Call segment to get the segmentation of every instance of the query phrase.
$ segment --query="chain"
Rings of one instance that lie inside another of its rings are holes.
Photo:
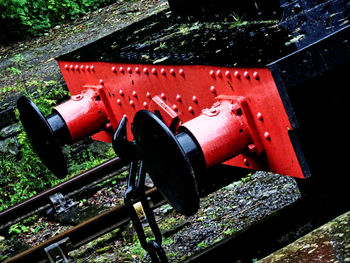
[[[130,213],[130,217],[132,221],[135,230],[138,236],[141,246],[147,251],[150,256],[153,263],[167,263],[168,261],[167,257],[161,245],[162,243],[162,236],[154,216],[153,211],[150,206],[145,193],[144,187],[146,172],[143,161],[130,162],[128,183],[128,187],[124,195],[124,202]],[[141,202],[142,206],[148,222],[154,236],[154,240],[147,241],[145,233],[141,222],[139,218],[133,205],[133,200],[137,200],[138,198]]]

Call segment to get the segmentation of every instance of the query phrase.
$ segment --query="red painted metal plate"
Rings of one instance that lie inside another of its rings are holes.
[[[72,95],[80,94],[86,85],[103,85],[104,96],[101,96],[108,109],[108,115],[115,130],[124,113],[130,121],[137,111],[143,109],[149,109],[153,97],[157,96],[163,99],[165,104],[177,113],[182,123],[187,121],[199,115],[203,109],[208,108],[216,101],[216,97],[220,95],[245,97],[252,117],[252,121],[265,151],[259,156],[249,150],[224,163],[229,165],[275,172],[280,174],[303,178],[304,176],[288,134],[292,128],[270,71],[265,68],[233,68],[197,65],[193,66],[148,65],[134,64],[125,64],[98,62],[87,62],[74,64],[70,62],[58,61],[63,76]],[[111,142],[111,136],[104,132],[94,136],[93,138]],[[127,134],[131,134],[129,122]]]

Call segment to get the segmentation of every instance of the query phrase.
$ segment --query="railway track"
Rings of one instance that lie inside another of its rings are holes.
[[[129,214],[142,246],[150,255],[152,262],[165,262],[161,235],[156,222],[151,209],[147,208],[147,219],[156,239],[148,242],[142,225],[130,201],[140,198],[142,205],[149,204],[141,189],[147,172],[174,210],[186,216],[193,216],[199,209],[200,198],[232,181],[238,180],[252,169],[284,174],[296,177],[302,198],[271,214],[257,223],[234,234],[190,259],[186,262],[202,262],[210,259],[215,260],[219,255],[243,261],[260,258],[349,209],[349,205],[341,201],[347,199],[347,189],[341,176],[344,172],[340,164],[346,164],[348,157],[339,151],[350,144],[345,139],[348,135],[342,124],[348,116],[348,103],[339,75],[345,76],[350,65],[348,5],[342,0],[331,0],[318,3],[301,0],[299,4],[281,1],[285,17],[281,22],[275,11],[273,21],[247,23],[233,26],[224,20],[215,27],[207,23],[173,24],[174,19],[164,12],[91,44],[85,48],[60,57],[58,63],[69,87],[76,95],[56,107],[51,115],[45,117],[29,99],[22,97],[17,101],[21,119],[41,158],[50,170],[59,177],[65,176],[64,160],[61,145],[73,143],[94,133],[95,138],[111,142],[118,155],[130,164],[128,187],[124,195]],[[41,253],[65,261],[64,248],[70,241],[75,247],[107,231],[128,221],[125,207],[118,207],[114,216],[120,219],[109,223],[108,213],[94,219],[82,224],[44,245],[22,253],[23,257],[32,258],[31,253]],[[224,164],[231,167],[231,171],[216,170]],[[209,45],[202,50],[197,47],[203,42]],[[74,241],[80,231],[87,234]],[[239,250],[232,257],[232,246]],[[335,91],[330,92],[328,87],[334,87]],[[230,39],[242,39],[235,43]],[[255,49],[256,43],[261,49]],[[78,113],[72,118],[72,112]]]
[[[92,169],[82,173],[70,179],[24,201],[12,207],[0,212],[0,229],[5,228],[33,214],[48,208],[50,205],[50,201],[49,197],[55,194],[60,193],[65,196],[69,197],[80,191],[90,184],[97,184],[124,169],[126,164],[117,157],[116,157]]]

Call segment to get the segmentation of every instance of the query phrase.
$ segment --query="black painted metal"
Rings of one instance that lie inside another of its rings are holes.
[[[145,163],[152,179],[159,190],[173,207],[178,211],[186,215],[192,215],[199,209],[199,195],[193,167],[189,158],[180,143],[166,125],[157,117],[153,113],[143,110],[136,113],[133,122],[133,133],[142,159]],[[180,142],[187,143],[181,137]],[[186,145],[185,149],[192,151]],[[187,136],[186,139],[193,140]]]
[[[67,126],[62,118],[58,113],[54,113],[46,119],[38,107],[29,99],[23,96],[18,99],[17,103],[17,107],[20,113],[20,119],[28,136],[32,143],[34,149],[48,169],[58,177],[63,178],[67,175],[67,165],[62,151],[61,146],[71,141],[70,134]]]

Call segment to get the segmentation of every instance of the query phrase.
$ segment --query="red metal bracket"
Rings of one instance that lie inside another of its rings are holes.
[[[182,66],[125,64],[98,62],[90,63],[86,62],[74,64],[70,62],[58,61],[60,68],[72,96],[78,95],[86,91],[92,86],[99,86],[98,91],[107,117],[104,121],[103,127],[92,138],[111,142],[112,132],[106,131],[106,125],[112,126],[114,131],[123,116],[127,116],[127,120],[132,120],[136,112],[141,109],[158,110],[167,125],[177,126],[198,117],[202,112],[210,114],[214,104],[221,100],[234,101],[232,111],[243,111],[251,139],[240,153],[224,164],[254,169],[259,169],[302,178],[304,176],[288,134],[292,128],[270,71],[265,68],[234,68],[207,66]],[[128,137],[132,139],[130,124],[128,122]]]

